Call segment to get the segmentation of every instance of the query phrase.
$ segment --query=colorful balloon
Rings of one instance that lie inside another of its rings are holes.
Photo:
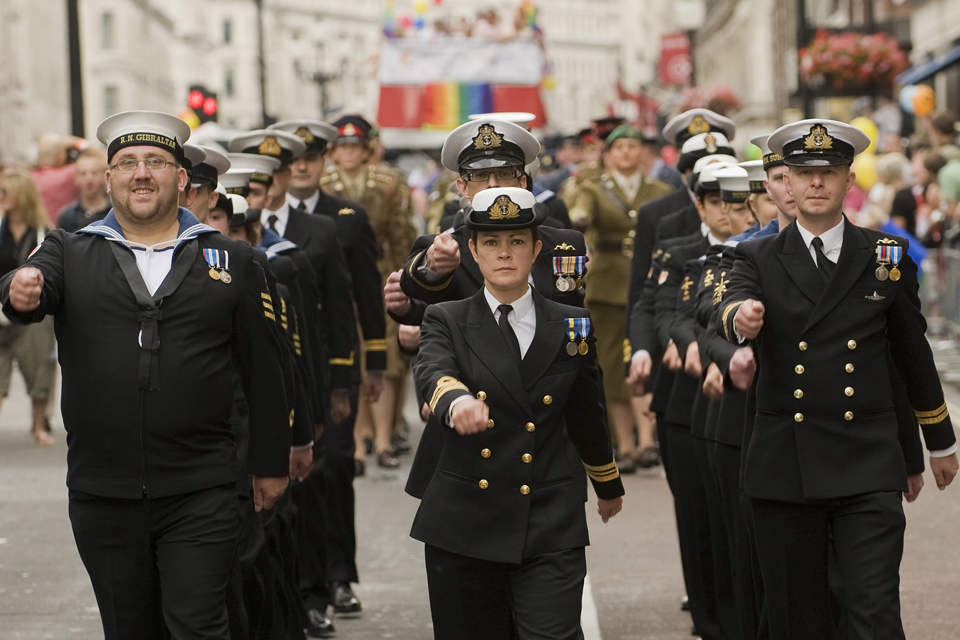
[[[868,135],[871,142],[865,152],[872,154],[876,152],[878,137],[878,129],[875,123],[870,119],[866,117],[856,117],[850,123],[851,125],[856,127]]]
[[[924,117],[933,113],[936,108],[936,96],[933,89],[927,85],[918,85],[912,97],[913,113],[919,117]]]
[[[868,191],[876,182],[876,155],[872,153],[864,152],[855,157],[853,162],[852,169],[856,174],[856,182],[864,191]]]
[[[427,0],[416,0],[414,3],[414,9],[417,15],[421,15],[426,12],[427,6]]]
[[[900,89],[899,102],[904,111],[910,114],[914,114],[913,98],[917,90],[917,85],[906,85]]]

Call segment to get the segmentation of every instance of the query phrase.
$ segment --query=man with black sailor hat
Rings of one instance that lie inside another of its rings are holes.
[[[236,492],[237,452],[229,424],[234,392],[230,373],[236,366],[252,413],[248,469],[253,476],[253,498],[257,508],[270,508],[287,486],[291,418],[281,372],[279,338],[264,273],[248,248],[239,247],[177,206],[179,192],[187,185],[183,151],[190,129],[174,115],[134,110],[109,117],[98,128],[98,138],[107,146],[110,165],[106,178],[115,207],[104,220],[73,234],[53,230],[22,268],[6,276],[0,286],[4,313],[17,322],[35,322],[54,314],[63,376],[63,413],[68,435],[68,478],[71,522],[80,555],[92,579],[106,638],[230,638],[224,597],[227,577],[235,556],[238,514]]]
[[[191,167],[186,167],[189,179],[187,206],[201,222],[206,223],[207,213],[217,202],[216,189],[218,182],[218,177],[230,168],[230,160],[225,154],[218,150],[208,146],[198,146],[188,144],[184,147],[189,157],[192,148],[203,152],[203,159],[191,160]]]
[[[957,470],[956,441],[925,331],[918,295],[917,267],[907,254],[906,239],[854,226],[842,215],[843,198],[856,179],[850,167],[855,155],[867,148],[870,139],[856,127],[829,120],[804,120],[778,129],[767,141],[771,152],[780,155],[788,169],[783,182],[798,208],[797,220],[778,235],[738,245],[730,285],[716,311],[717,333],[737,345],[751,340],[762,364],[757,380],[756,415],[743,462],[743,492],[751,499],[758,556],[766,592],[771,638],[829,637],[832,631],[827,565],[828,531],[841,573],[850,638],[904,638],[900,616],[899,573],[905,525],[901,494],[907,490],[907,470],[899,438],[889,357],[900,374],[930,453],[930,466],[941,490],[953,480]]]
[[[470,250],[484,277],[484,286],[469,298],[427,308],[419,359],[414,368],[416,383],[445,429],[438,468],[424,494],[410,535],[426,544],[425,555],[435,638],[509,638],[512,612],[520,638],[581,638],[580,609],[586,568],[584,550],[588,540],[583,503],[586,498],[583,472],[572,466],[568,450],[573,445],[599,497],[597,510],[604,522],[621,510],[623,490],[605,424],[595,337],[585,310],[549,301],[528,284],[540,245],[535,197],[523,188],[491,188],[478,193],[466,213]]]

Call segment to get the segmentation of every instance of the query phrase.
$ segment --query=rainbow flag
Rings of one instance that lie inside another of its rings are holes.
[[[485,113],[493,110],[493,93],[489,83],[473,84],[447,83],[428,84],[424,86],[422,95],[424,120],[420,127],[430,129],[452,129],[467,120],[469,115],[475,113]]]
[[[532,124],[536,127],[543,126],[546,120],[538,86],[499,85],[488,83],[465,83],[443,82],[420,85],[381,85],[378,121],[381,127],[450,130],[467,121],[470,114],[509,111],[525,111],[534,113],[537,117]]]

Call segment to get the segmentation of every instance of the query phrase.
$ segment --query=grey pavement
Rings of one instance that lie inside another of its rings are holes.
[[[40,639],[45,638],[91,640],[103,638],[93,594],[75,548],[67,514],[64,431],[58,411],[52,413],[57,445],[48,449],[35,448],[28,434],[29,408],[18,373],[9,399],[0,409],[0,640]],[[604,526],[598,519],[593,501],[586,506],[593,544],[587,551],[590,589],[599,629],[585,620],[588,640],[689,640],[690,617],[679,609],[683,591],[670,493],[658,469],[624,477],[627,491],[623,513]],[[399,471],[380,471],[370,457],[367,476],[356,480],[360,578],[356,591],[364,605],[364,612],[356,618],[334,618],[339,638],[421,640],[432,638],[421,544],[407,536],[418,502],[402,492],[411,453]],[[940,493],[927,473],[927,483],[918,502],[905,507],[908,518],[905,553],[901,571],[903,616],[908,638],[955,640],[960,634],[960,554],[956,548],[960,535],[960,485]],[[953,415],[960,416],[960,375],[950,379],[960,371],[960,353],[953,343],[941,340],[933,343],[943,371]],[[414,428],[414,443],[421,430]]]

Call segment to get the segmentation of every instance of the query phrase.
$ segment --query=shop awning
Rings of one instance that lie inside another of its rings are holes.
[[[949,51],[928,61],[915,66],[903,72],[896,77],[896,83],[900,85],[906,85],[915,84],[927,79],[954,64],[960,62],[960,44]]]

